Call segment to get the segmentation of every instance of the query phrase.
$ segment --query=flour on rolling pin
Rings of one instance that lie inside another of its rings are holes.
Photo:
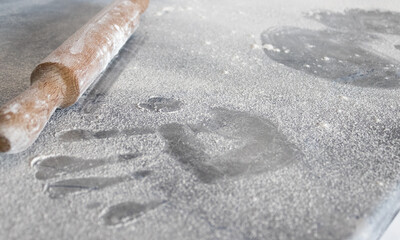
[[[139,25],[140,14],[147,8],[148,0],[115,0],[94,17],[40,63],[31,74],[31,87],[20,95],[0,108],[0,152],[13,153],[22,151],[29,147],[37,138],[56,108],[61,107],[67,107],[74,104],[101,72],[105,70],[108,64],[119,51]]]

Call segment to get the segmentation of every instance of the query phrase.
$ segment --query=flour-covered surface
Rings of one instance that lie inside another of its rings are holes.
[[[20,154],[0,156],[0,235],[2,239],[315,239],[377,239],[400,208],[400,127],[399,120],[400,68],[400,4],[396,1],[347,1],[287,0],[221,1],[153,0],[141,20],[141,25],[103,75],[74,106],[56,112],[39,138],[30,149]],[[29,75],[36,65],[106,5],[109,1],[47,1],[7,1],[0,2],[0,105],[16,96],[29,86]]]

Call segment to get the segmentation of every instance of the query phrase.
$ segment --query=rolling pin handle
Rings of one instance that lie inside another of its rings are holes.
[[[48,75],[52,73],[47,73],[45,78],[34,81],[30,87],[20,95],[10,101],[0,108],[0,152],[14,153],[22,151],[29,147],[37,138],[56,108],[62,105],[64,101],[64,96],[66,89],[63,79],[57,77],[57,75]]]

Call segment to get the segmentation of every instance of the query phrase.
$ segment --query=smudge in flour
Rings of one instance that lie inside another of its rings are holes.
[[[400,35],[400,13],[391,11],[371,10],[353,9],[342,12],[322,11],[312,12],[307,15],[306,16],[323,24],[331,28],[343,31],[350,32],[360,32],[365,35],[369,32],[373,33],[392,34],[396,35]]]
[[[126,136],[141,135],[152,134],[156,132],[152,129],[148,128],[132,128],[128,129],[124,129],[120,130],[116,129],[112,129],[100,131],[94,131],[79,129],[64,131],[57,135],[60,140],[64,142],[68,142],[85,141],[95,139],[99,139],[112,138],[122,136]]]
[[[101,216],[102,222],[106,225],[112,226],[126,223],[133,220],[154,209],[165,202],[159,201],[153,201],[143,204],[132,201],[128,202],[124,202],[111,206],[105,210]]]
[[[159,112],[172,112],[180,110],[183,104],[181,101],[171,98],[157,97],[153,97],[149,99],[148,98],[147,102],[139,103],[137,106],[142,109],[145,109],[150,111]]]
[[[292,27],[281,27],[262,32],[261,38],[263,45],[272,46],[264,49],[265,54],[272,59],[289,67],[319,77],[346,84],[362,87],[387,88],[386,89],[398,88],[400,83],[400,68],[390,60],[375,54],[359,46],[352,36],[341,32],[325,30],[317,31]],[[286,53],[274,49],[288,48],[290,51]]]
[[[152,171],[148,170],[140,170],[138,171],[137,171],[133,173],[133,177],[137,180],[139,180],[143,179],[148,176],[152,174]]]
[[[79,158],[71,156],[59,156],[43,157],[39,160],[34,163],[34,165],[37,170],[35,177],[40,180],[45,180],[53,178],[60,177],[69,173],[79,172],[99,167],[104,165],[111,164],[118,162],[123,162],[131,160],[141,156],[143,154],[136,152],[138,153],[132,153],[113,156],[106,158],[91,159],[87,159]]]
[[[120,132],[118,130],[114,129],[109,129],[111,130],[106,130],[95,132],[94,131],[93,136],[95,139],[99,139],[110,138],[118,136]]]
[[[89,209],[93,209],[97,208],[101,206],[101,202],[99,202],[95,201],[97,202],[92,202],[86,205],[86,208]]]
[[[98,167],[106,164],[106,159],[87,160],[68,156],[59,156],[55,157],[49,157],[42,160],[35,164],[37,171],[35,177],[40,180],[44,180],[64,175],[66,173],[71,173]]]
[[[264,45],[275,47],[264,48],[264,52],[272,59],[287,66],[315,76],[325,78],[334,81],[361,87],[366,87],[391,89],[400,87],[400,69],[397,63],[387,57],[378,54],[365,47],[364,43],[382,39],[379,34],[387,34],[400,35],[400,13],[388,11],[351,9],[343,12],[319,11],[307,13],[306,17],[321,23],[330,28],[325,30],[313,30],[290,27],[282,27],[264,31],[261,35],[261,39]],[[286,47],[289,51],[287,55],[272,50]]]
[[[276,126],[269,121],[252,115],[245,112],[235,111],[222,108],[216,108],[212,110],[214,116],[210,120],[202,122],[201,124],[189,126],[176,123],[162,125],[159,129],[160,134],[167,140],[167,147],[166,152],[179,161],[186,170],[193,172],[198,179],[205,183],[212,183],[221,178],[226,177],[245,176],[262,173],[270,171],[274,171],[293,163],[303,155],[298,148],[289,142],[283,134],[279,132]],[[230,141],[236,142],[235,148],[229,147],[219,154],[211,155],[207,149],[211,146],[206,142],[200,139],[211,139],[216,137],[217,141],[216,147]]]
[[[199,180],[205,183],[211,183],[215,180],[219,178],[223,177],[223,172],[219,171],[216,167],[206,163],[210,161],[210,157],[205,152],[201,150],[201,146],[199,141],[193,136],[188,128],[181,124],[175,123],[162,125],[159,130],[161,134],[166,140],[168,144],[167,148],[167,152],[183,165],[186,169],[193,172],[197,176]]]
[[[60,133],[58,136],[58,138],[62,141],[67,142],[71,142],[83,140],[89,140],[93,138],[93,133],[90,131],[79,129],[75,129],[73,130],[65,131]]]
[[[134,152],[136,153],[130,153],[126,154],[118,155],[117,160],[118,162],[122,162],[134,159],[139,157],[143,155],[142,154],[138,152]]]
[[[50,198],[58,198],[63,197],[67,195],[83,191],[91,191],[100,190],[107,187],[123,182],[128,181],[133,179],[129,176],[124,176],[120,177],[96,177],[80,178],[70,179],[58,181],[54,183],[48,184],[45,187],[45,192],[48,194]]]

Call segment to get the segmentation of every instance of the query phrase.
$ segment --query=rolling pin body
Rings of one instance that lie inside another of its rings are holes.
[[[119,51],[138,26],[140,14],[147,8],[148,0],[116,0],[100,12],[42,61],[34,70],[31,75],[31,84],[30,88],[17,97],[13,99],[0,108],[0,152],[16,153],[24,150],[30,146],[37,138],[56,108],[61,107],[67,107],[74,104],[101,72],[105,70],[109,62]]]

